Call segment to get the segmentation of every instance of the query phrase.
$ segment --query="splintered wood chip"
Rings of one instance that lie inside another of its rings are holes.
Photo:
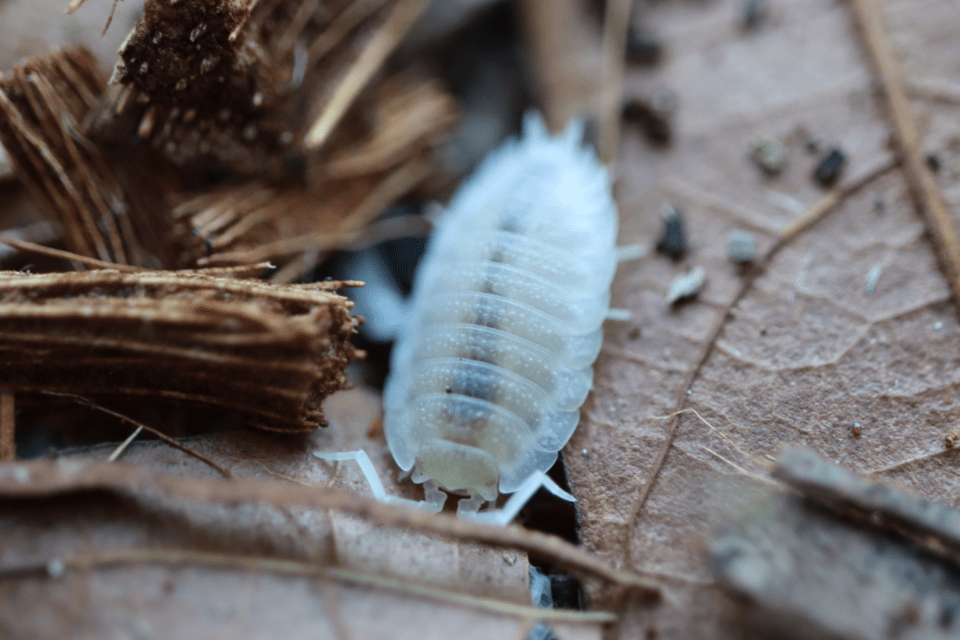
[[[114,263],[159,267],[167,256],[162,240],[166,225],[151,209],[157,206],[143,193],[128,195],[124,185],[130,179],[137,179],[142,159],[125,155],[123,169],[112,165],[102,150],[87,138],[82,125],[85,118],[98,103],[105,89],[105,80],[93,55],[83,47],[54,52],[14,68],[10,75],[0,77],[0,140],[18,178],[27,186],[35,200],[61,222],[68,247],[75,253]],[[137,190],[152,193],[150,187],[161,178],[154,172],[149,179],[139,180]]]
[[[276,178],[296,173],[290,169],[303,164],[302,142],[310,129],[310,150],[321,147],[425,5],[424,0],[315,0],[301,3],[290,0],[222,0],[198,3],[147,0],[142,17],[120,50],[121,59],[111,79],[122,86],[113,94],[112,107],[101,112],[94,126],[98,134],[119,139],[134,134],[154,145],[178,165],[225,170],[237,174]]]
[[[187,272],[136,272],[97,271],[35,275],[0,271],[0,387],[16,390],[97,395],[143,395],[194,401],[222,407],[265,429],[285,431],[308,431],[326,424],[320,404],[326,396],[346,386],[344,368],[358,354],[348,342],[357,321],[349,315],[352,303],[332,291],[344,283],[334,282],[287,286]]]
[[[182,221],[179,231],[182,245],[187,248],[180,260],[198,265],[249,264],[311,252],[316,260],[324,253],[357,240],[365,227],[387,207],[419,184],[431,174],[431,166],[419,158],[414,159],[389,173],[325,182],[320,189],[297,184],[271,185],[259,182],[217,189],[190,199],[177,207],[173,214]]]
[[[174,231],[183,250],[178,260],[185,265],[246,264],[269,260],[281,260],[312,251],[315,261],[328,251],[355,242],[368,224],[388,206],[440,173],[431,158],[433,148],[456,121],[456,102],[434,79],[411,71],[386,78],[371,91],[371,99],[362,106],[360,116],[337,135],[324,159],[314,171],[314,183],[307,187],[301,181],[274,183],[258,181],[218,188],[190,197],[174,209],[174,216],[180,223]]]
[[[773,491],[749,505],[724,525],[711,542],[711,562],[716,576],[724,587],[746,604],[745,614],[752,625],[781,637],[881,640],[892,637],[955,638],[960,631],[960,570],[954,549],[944,556],[928,545],[917,544],[917,534],[935,533],[941,539],[956,540],[960,512],[860,477],[807,451],[792,449],[782,455],[774,474],[800,489],[802,496]],[[848,516],[858,511],[862,517],[852,519]]]

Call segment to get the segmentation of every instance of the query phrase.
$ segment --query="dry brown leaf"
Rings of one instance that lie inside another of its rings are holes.
[[[942,443],[960,417],[955,398],[959,386],[958,319],[926,232],[887,142],[894,127],[882,95],[875,92],[870,57],[859,37],[857,16],[849,6],[806,0],[768,5],[769,19],[752,32],[742,30],[742,4],[733,0],[706,4],[671,3],[647,5],[633,17],[662,36],[669,53],[658,69],[627,69],[626,96],[644,96],[665,85],[678,95],[673,144],[665,149],[651,146],[637,130],[625,129],[617,167],[622,243],[654,243],[662,230],[661,209],[674,203],[685,214],[692,249],[677,265],[655,254],[620,266],[612,305],[632,311],[632,321],[608,325],[593,394],[584,409],[582,423],[564,453],[571,484],[579,501],[582,544],[612,561],[668,581],[664,601],[653,607],[627,607],[614,636],[723,637],[737,628],[731,603],[718,592],[704,560],[704,536],[716,514],[724,512],[722,485],[725,477],[766,474],[764,461],[789,443],[803,444],[858,471],[896,480],[931,498],[957,505],[956,454]],[[947,50],[958,45],[956,30],[944,28],[950,3],[935,2],[920,9],[906,1],[886,3],[884,17],[909,78],[922,78],[928,87],[958,86],[957,68],[943,64]],[[954,103],[920,97],[912,105],[926,152],[937,151],[944,166],[956,160]],[[784,232],[792,235],[752,282],[725,257],[725,239],[735,227],[752,231],[764,255]],[[666,289],[677,275],[698,264],[708,269],[708,285],[695,301],[672,309],[663,302]],[[770,179],[748,158],[751,140],[758,136],[783,142],[790,157],[781,176]],[[827,193],[810,177],[821,153],[841,146],[848,160],[839,191]],[[941,170],[936,177],[957,222],[958,172]],[[619,602],[614,592],[593,589],[590,603],[603,609]],[[696,409],[729,439],[688,414],[659,421],[683,406]],[[791,224],[807,210],[813,223],[795,237]],[[919,11],[924,18],[903,22],[898,16]],[[719,328],[714,348],[703,351]]]
[[[347,386],[344,369],[357,354],[348,341],[357,321],[348,314],[352,303],[332,291],[343,283],[285,286],[190,272],[139,272],[96,271],[34,275],[0,271],[0,387],[21,391],[105,395],[128,394],[179,399],[221,406],[264,428],[286,431],[308,431],[325,424],[320,404],[326,396]]]
[[[234,506],[185,499],[142,487],[124,495],[86,492],[63,499],[5,502],[0,507],[0,537],[4,551],[0,573],[0,623],[6,637],[54,637],[68,628],[71,636],[94,637],[107,631],[152,632],[163,637],[200,637],[229,628],[246,637],[345,637],[362,639],[384,637],[519,637],[537,612],[529,606],[528,565],[523,553],[391,529],[329,511],[263,504]],[[365,435],[381,411],[377,395],[361,389],[336,395],[327,405],[327,414],[334,427],[301,439],[279,438],[261,432],[235,431],[192,440],[190,446],[229,468],[236,478],[278,481],[299,489],[299,485],[368,491],[353,466],[322,463],[309,454],[313,449],[365,448],[381,468],[389,458],[382,436],[371,439]],[[133,444],[124,462],[199,478],[216,478],[206,466],[160,443]],[[559,638],[600,638],[597,622],[549,621]],[[81,451],[61,461],[63,470],[106,458],[112,446]],[[52,579],[42,571],[12,573],[11,567],[48,567],[58,559],[65,567],[62,579]],[[0,484],[15,479],[7,473]],[[387,475],[388,489],[397,489]]]

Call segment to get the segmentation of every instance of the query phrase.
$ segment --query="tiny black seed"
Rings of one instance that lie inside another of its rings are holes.
[[[664,227],[656,248],[658,252],[665,254],[675,260],[681,259],[687,253],[687,246],[684,222],[680,213],[674,206],[668,206],[663,213]]]
[[[838,148],[834,148],[827,153],[818,163],[814,172],[814,177],[818,183],[824,186],[832,186],[837,180],[845,164],[846,159],[843,151]]]

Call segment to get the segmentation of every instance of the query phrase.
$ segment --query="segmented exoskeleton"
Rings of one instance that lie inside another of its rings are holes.
[[[592,364],[600,349],[603,322],[609,307],[609,292],[617,262],[615,246],[618,218],[606,170],[589,150],[581,148],[582,128],[574,123],[558,136],[551,136],[538,115],[526,117],[523,139],[511,141],[490,156],[454,197],[448,210],[440,219],[416,274],[411,311],[394,347],[391,369],[385,391],[385,430],[389,447],[401,469],[412,470],[414,482],[427,482],[428,500],[443,500],[438,488],[470,494],[460,507],[470,511],[501,493],[513,493],[535,474],[548,470],[578,424],[580,407],[592,385]]]

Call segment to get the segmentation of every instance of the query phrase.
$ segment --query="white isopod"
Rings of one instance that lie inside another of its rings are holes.
[[[598,354],[617,260],[616,243],[618,218],[607,173],[591,151],[581,148],[582,127],[573,123],[559,136],[551,136],[539,115],[526,116],[523,136],[491,154],[454,197],[447,212],[440,218],[416,274],[411,307],[396,342],[384,395],[386,440],[398,465],[425,487],[427,501],[439,508],[447,496],[440,489],[470,496],[459,504],[460,513],[475,512],[484,501],[495,501],[499,493],[530,494],[543,483],[550,484],[545,475],[579,422],[579,409],[592,385],[592,364]],[[326,459],[344,459],[352,454],[325,454]]]

